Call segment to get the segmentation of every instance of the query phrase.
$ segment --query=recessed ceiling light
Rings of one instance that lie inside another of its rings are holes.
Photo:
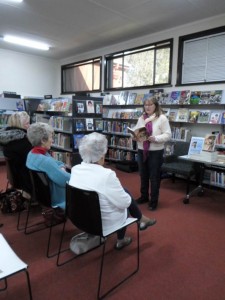
[[[3,37],[3,40],[7,42],[19,45],[24,46],[41,50],[45,50],[46,51],[50,49],[49,45],[42,43],[31,40],[26,39],[13,36],[7,35]]]

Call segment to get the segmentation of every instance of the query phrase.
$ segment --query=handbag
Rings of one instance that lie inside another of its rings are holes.
[[[4,192],[1,192],[0,195],[0,208],[3,214],[4,213],[13,213],[21,211],[25,209],[27,205],[26,204],[25,198],[22,197],[22,193],[19,191],[15,189],[8,189]]]
[[[70,250],[76,254],[78,255],[83,253],[87,252],[92,249],[95,248],[100,245],[102,241],[100,237],[83,232],[79,234],[74,236],[71,240],[70,243]]]

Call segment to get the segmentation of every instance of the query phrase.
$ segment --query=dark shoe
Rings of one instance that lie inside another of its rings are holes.
[[[115,248],[116,250],[120,250],[122,249],[130,244],[131,244],[132,240],[132,238],[130,237],[124,237],[124,239],[120,241],[117,241],[116,246],[115,244]]]
[[[157,206],[149,206],[148,209],[152,211],[155,211],[157,208]]]
[[[142,222],[140,223],[139,228],[140,230],[144,230],[148,228],[150,226],[152,226],[157,223],[156,219],[151,219],[147,222]]]
[[[139,198],[135,201],[139,204],[143,204],[149,202],[149,199],[147,198],[143,198],[141,197]]]

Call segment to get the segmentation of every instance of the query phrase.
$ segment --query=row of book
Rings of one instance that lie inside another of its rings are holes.
[[[55,133],[53,137],[53,147],[57,147],[65,149],[71,149],[71,142],[70,135],[66,135],[62,133]]]
[[[128,132],[127,128],[131,126],[131,123],[127,122],[113,121],[105,121],[107,120],[103,121],[103,130],[104,132],[115,133],[119,133],[128,134]]]
[[[182,127],[178,127],[172,126],[171,129],[172,136],[170,137],[174,140],[179,140],[186,141],[190,141],[191,136],[190,134],[190,130],[189,130],[186,128]]]
[[[63,162],[66,166],[68,168],[72,168],[72,153],[66,152],[62,152],[52,151],[50,152],[52,157],[53,157],[57,160]]]
[[[196,91],[185,90],[166,92],[162,89],[157,90],[150,90],[149,93],[144,93],[140,94],[132,92],[126,91],[121,91],[119,95],[108,94],[104,96],[103,101],[103,105],[142,105],[144,101],[150,99],[153,95],[157,98],[160,104],[180,105],[193,104],[193,105],[200,104],[218,104],[225,103],[225,90]]]
[[[125,119],[138,119],[142,114],[143,113],[143,109],[142,108],[130,109],[111,109],[103,108],[103,118],[108,118]]]
[[[72,132],[72,119],[68,118],[61,117],[57,116],[51,116],[48,123],[55,129],[58,129],[63,131]]]
[[[137,154],[133,152],[116,149],[109,149],[108,152],[108,159],[118,160],[123,161],[133,161],[137,160]]]
[[[120,148],[124,148],[132,150],[136,150],[136,148],[137,150],[136,145],[134,149],[134,144],[131,137],[125,137],[127,138],[123,137],[113,136],[109,136],[108,138],[109,146],[114,147]]]
[[[75,111],[75,115],[76,113],[81,114],[86,114],[84,113],[91,114],[102,114],[102,102],[93,100],[76,100],[74,101]]]
[[[180,122],[197,123],[201,123],[220,124],[225,124],[225,111],[204,110],[194,110],[186,108],[173,109],[167,108],[169,109],[163,109],[164,113],[168,118],[170,122]]]
[[[103,121],[102,119],[86,118],[78,118],[80,119],[75,119],[75,131],[102,131],[103,129]]]
[[[225,187],[225,173],[223,172],[214,171],[210,170],[205,170],[204,175],[204,181],[208,182],[209,183],[211,184],[209,185],[215,185],[223,187]]]

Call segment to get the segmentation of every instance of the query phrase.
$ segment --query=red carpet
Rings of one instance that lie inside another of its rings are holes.
[[[159,208],[154,212],[148,211],[146,205],[140,206],[144,214],[157,218],[157,224],[153,227],[140,233],[140,271],[106,298],[116,300],[120,299],[129,300],[151,299],[160,300],[225,300],[225,236],[224,232],[225,224],[225,201],[223,192],[206,189],[203,197],[191,197],[189,205],[184,205],[182,201],[185,195],[186,185],[182,180],[177,180],[174,185],[169,178],[162,181]],[[58,300],[92,300],[96,299],[99,265],[100,249],[79,258],[61,267],[56,267],[55,258],[47,259],[45,255],[47,240],[47,230],[29,235],[25,235],[16,230],[17,215],[0,215],[0,223],[4,223],[1,231],[21,258],[28,263],[34,300],[47,300],[51,299]],[[114,235],[108,243],[107,265],[105,274],[106,286],[115,280],[132,266],[135,243],[121,251],[116,252],[113,248],[115,240]],[[0,299],[29,299],[25,283],[25,276],[19,274],[7,280],[9,285],[7,292],[0,292]],[[116,171],[124,186],[128,188],[136,199],[139,195],[139,178],[138,173],[126,173],[116,170]],[[5,188],[5,180],[4,167],[0,166],[1,189]],[[56,243],[60,230],[60,225],[54,233],[54,243]],[[135,238],[135,232],[134,228],[127,233]]]

